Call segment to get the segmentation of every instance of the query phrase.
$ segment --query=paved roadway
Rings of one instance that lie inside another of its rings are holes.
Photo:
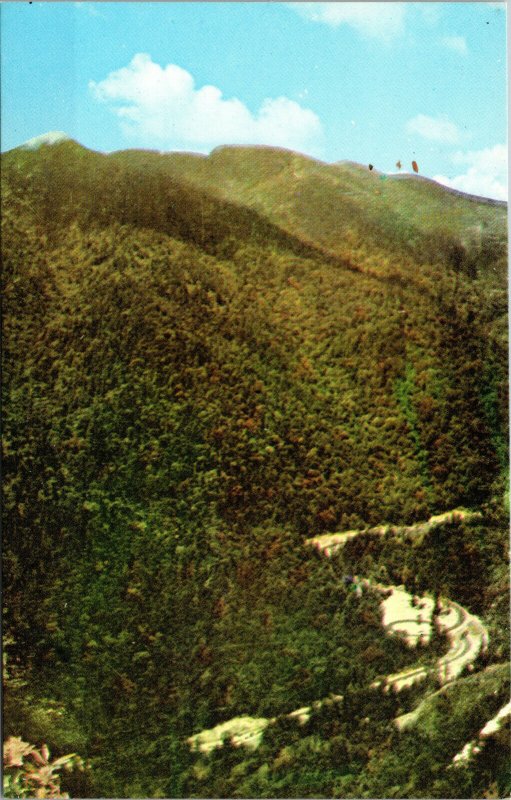
[[[437,661],[436,666],[415,666],[387,676],[373,683],[373,687],[384,685],[385,690],[399,691],[421,681],[434,672],[442,685],[450,683],[487,648],[489,639],[487,630],[481,620],[454,601],[442,597],[440,601],[440,612],[436,619],[439,629],[447,635],[449,642],[449,651]],[[411,647],[416,646],[420,639],[425,644],[430,640],[433,603],[432,597],[414,598],[402,587],[373,584],[363,578],[358,584],[383,592],[386,596],[382,603],[382,623],[390,633],[402,635]],[[234,746],[243,746],[253,749],[257,748],[267,727],[276,718],[256,718],[245,716],[234,718],[213,728],[202,731],[192,736],[187,740],[191,748],[203,752],[209,752],[230,740]],[[350,531],[334,534],[326,534],[307,540],[305,545],[311,545],[330,558],[344,543],[360,533],[373,533],[381,535],[390,528],[382,526],[366,531]],[[409,535],[422,534],[433,528],[448,522],[482,518],[479,512],[468,512],[461,509],[433,517],[426,523],[394,529]],[[329,698],[295,710],[284,716],[297,719],[304,725],[309,719],[312,708],[319,708],[326,702],[342,703],[341,695],[334,695]],[[415,716],[413,712],[396,720],[399,728],[407,727]]]

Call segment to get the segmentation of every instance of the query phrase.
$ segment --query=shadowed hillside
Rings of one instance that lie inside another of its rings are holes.
[[[428,181],[387,178],[351,164],[326,165],[288,151],[265,148],[219,148],[208,157],[135,151],[101,155],[68,140],[2,155],[4,324],[4,630],[10,673],[5,698],[5,734],[48,743],[57,755],[73,749],[92,761],[89,774],[67,778],[73,796],[380,796],[423,790],[422,796],[462,796],[470,784],[482,795],[495,780],[504,786],[500,745],[494,767],[478,761],[470,773],[441,781],[446,764],[486,721],[480,706],[447,745],[438,728],[423,747],[434,767],[407,790],[397,762],[416,763],[416,743],[397,741],[393,717],[409,711],[419,696],[416,688],[399,698],[369,687],[382,675],[416,663],[404,642],[384,635],[375,593],[351,594],[342,576],[353,570],[379,581],[384,568],[395,582],[461,599],[469,610],[481,615],[490,632],[490,647],[481,668],[507,658],[507,520],[502,499],[507,480],[507,368],[506,209],[456,195]],[[276,717],[331,693],[345,694],[352,732],[326,706],[304,727],[280,717],[256,756],[228,747],[209,756],[191,753],[188,737],[239,715]],[[314,535],[383,524],[409,525],[460,506],[482,510],[482,522],[470,528],[460,522],[408,549],[389,535],[376,545],[362,536],[335,562],[310,557],[302,543]],[[496,713],[506,687],[502,677],[491,710]]]

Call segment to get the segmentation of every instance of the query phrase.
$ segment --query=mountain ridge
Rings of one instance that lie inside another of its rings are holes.
[[[507,272],[506,248],[507,226],[506,206],[499,201],[489,203],[450,190],[430,180],[380,175],[352,165],[329,165],[288,150],[268,147],[225,146],[217,148],[208,156],[184,153],[163,154],[148,150],[119,151],[109,154],[97,153],[69,140],[34,150],[14,149],[1,157],[6,169],[21,158],[35,159],[34,165],[50,166],[60,149],[89,162],[90,175],[81,179],[84,184],[97,183],[101,173],[115,182],[125,169],[136,171],[136,181],[152,184],[150,205],[162,204],[172,184],[180,183],[188,198],[187,203],[204,204],[206,195],[233,204],[245,211],[232,211],[233,218],[249,209],[301,242],[303,246],[319,248],[324,257],[341,258],[347,265],[357,260],[372,272],[371,253],[381,251],[384,259],[406,252],[414,262],[449,261],[472,273],[491,256],[501,279]],[[136,188],[132,179],[130,186],[116,189],[119,203],[123,192],[128,197]],[[200,195],[192,202],[191,187]],[[111,203],[106,197],[101,206],[107,208]],[[162,208],[158,213],[162,219],[168,212]],[[53,199],[58,209],[60,201],[58,195]],[[497,263],[494,256],[497,251],[502,254]],[[68,183],[73,180],[71,163]],[[211,228],[212,239],[219,238]]]
[[[463,771],[446,769],[508,697],[503,666],[509,658],[507,549],[508,421],[506,224],[503,209],[460,199],[422,181],[392,181],[358,168],[323,165],[288,151],[221,149],[210,157],[130,151],[105,156],[65,140],[34,150],[18,149],[2,156],[3,403],[4,535],[3,543],[4,631],[9,667],[4,704],[4,735],[47,744],[54,755],[77,752],[92,763],[83,777],[66,776],[62,788],[74,797],[359,797],[488,795],[494,782],[505,797],[509,748],[499,730]],[[394,720],[413,713],[425,691],[435,691],[436,671],[427,668],[448,649],[440,629],[415,656],[405,642],[384,633],[377,595],[354,583],[357,575],[376,585],[405,587],[401,595],[455,598],[490,634],[460,692],[440,694],[420,713],[416,730],[398,732]],[[246,716],[277,721],[267,728],[256,752],[241,752],[227,745],[210,755],[190,752],[189,736]],[[411,685],[396,694],[376,684],[386,675]],[[306,545],[311,538],[332,548],[331,559],[321,558]],[[314,701],[341,692],[342,706]],[[425,687],[413,686],[412,675],[424,675]],[[500,666],[486,681],[485,665]]]
[[[347,166],[365,171],[369,171],[367,166],[349,159],[342,159],[331,162],[325,162],[314,157],[305,155],[287,148],[268,145],[221,145],[213,148],[209,154],[204,154],[191,151],[166,151],[153,148],[141,148],[121,149],[104,152],[88,148],[62,131],[48,131],[4,152],[9,153],[19,149],[36,149],[42,145],[51,146],[63,141],[69,141],[87,150],[105,155],[117,155],[128,152],[154,153],[163,156],[187,156],[200,159],[208,159],[224,151],[265,151],[290,154],[327,167],[343,167]],[[390,180],[399,180],[408,179],[420,181],[427,181],[441,188],[448,193],[476,202],[504,208],[508,206],[508,201],[484,196],[462,191],[442,184],[429,177],[406,172],[398,173],[384,173],[373,167],[372,171],[375,176],[383,176]]]

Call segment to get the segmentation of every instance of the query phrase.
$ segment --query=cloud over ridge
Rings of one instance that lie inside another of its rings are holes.
[[[507,147],[503,144],[498,144],[492,147],[474,151],[457,151],[451,156],[452,163],[465,168],[465,172],[454,177],[448,177],[444,175],[435,175],[433,179],[445,185],[468,193],[492,198],[500,200],[507,200],[508,196],[507,180],[508,176],[507,171],[508,156]]]
[[[266,98],[254,114],[237,98],[225,99],[220,88],[210,85],[196,88],[193,76],[186,70],[175,64],[159,65],[147,53],[137,53],[127,66],[112,72],[100,82],[89,81],[89,88],[95,98],[107,104],[120,119],[124,134],[143,140],[147,145],[177,149],[193,148],[205,152],[220,144],[265,144],[306,150],[312,154],[317,151],[322,132],[321,120],[313,111],[286,97]]]

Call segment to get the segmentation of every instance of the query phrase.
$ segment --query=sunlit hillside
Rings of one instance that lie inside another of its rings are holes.
[[[506,268],[507,207],[505,203],[460,194],[419,176],[403,174],[388,175],[348,161],[329,165],[290,151],[271,148],[221,147],[207,157],[190,154],[160,154],[131,151],[112,155],[121,162],[143,165],[186,180],[223,198],[242,203],[260,212],[285,229],[334,252],[353,257],[354,250],[359,258],[374,256],[374,250],[411,255],[421,263],[443,258],[474,276],[489,259],[501,278]]]

